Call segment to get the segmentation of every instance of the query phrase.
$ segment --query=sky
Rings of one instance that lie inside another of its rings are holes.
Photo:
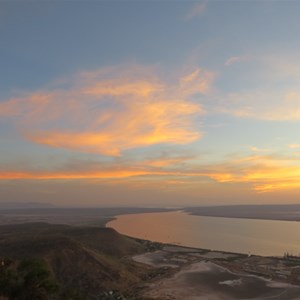
[[[187,206],[241,204],[277,204],[300,203],[300,30],[300,1],[67,1],[0,1],[0,202],[36,202],[51,203],[63,206]]]

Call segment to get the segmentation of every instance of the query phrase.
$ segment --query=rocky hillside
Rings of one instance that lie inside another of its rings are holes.
[[[18,225],[0,226],[0,257],[3,262],[0,271],[0,290],[1,288],[1,276],[3,281],[7,271],[11,272],[18,277],[20,272],[20,265],[25,261],[33,262],[38,258],[49,271],[49,278],[58,286],[57,291],[49,298],[43,297],[39,299],[66,299],[66,293],[71,293],[79,295],[84,295],[89,299],[98,299],[116,290],[123,294],[128,288],[139,282],[147,270],[125,257],[145,251],[143,244],[132,239],[122,236],[112,229],[108,228],[86,227],[76,227],[61,225],[52,225],[41,223],[31,223]],[[25,270],[19,280],[24,282]],[[0,291],[4,297],[7,292]],[[69,299],[75,299],[74,295]]]

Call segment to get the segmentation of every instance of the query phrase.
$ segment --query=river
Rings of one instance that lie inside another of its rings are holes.
[[[286,251],[297,256],[300,252],[300,222],[286,221],[231,218],[195,216],[181,211],[172,212],[134,214],[117,216],[114,220],[110,221],[106,226],[113,228],[123,234],[134,237],[155,241],[193,247],[216,250],[267,256],[282,256]]]

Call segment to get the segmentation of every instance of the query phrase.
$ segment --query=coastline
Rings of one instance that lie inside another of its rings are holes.
[[[166,244],[159,244],[155,243],[157,249],[153,246],[151,250],[142,254],[133,256],[131,259],[138,263],[147,265],[157,270],[153,278],[149,277],[138,289],[139,295],[148,299],[194,299],[194,297],[201,297],[199,299],[212,299],[216,300],[227,299],[245,299],[244,296],[254,296],[250,299],[263,299],[262,295],[268,294],[271,299],[286,300],[299,299],[300,289],[300,263],[291,264],[282,258],[276,257],[267,257],[255,255],[251,256],[242,254],[186,247],[182,246]],[[151,244],[151,241],[135,239],[136,241]]]
[[[154,214],[116,215],[113,221],[107,222],[104,226],[113,228],[122,234],[137,238],[159,242],[166,244],[178,245],[193,248],[227,252],[249,255],[248,254],[269,257],[281,257],[286,253],[298,255],[300,252],[298,241],[300,237],[299,232],[300,228],[298,223],[287,221],[283,223],[273,220],[261,220],[242,218],[214,217],[195,215],[181,210],[163,213]],[[269,234],[273,232],[278,234]]]
[[[272,204],[266,205],[262,204],[258,205],[246,205],[237,205],[215,206],[189,207],[184,208],[185,211],[194,215],[215,217],[234,218],[251,219],[260,220],[293,221],[300,222],[300,204],[276,204],[278,205]]]
[[[24,257],[24,251],[33,252],[34,257],[44,257],[43,251],[39,253],[40,245],[46,245],[45,252],[50,251],[49,243],[53,244],[53,255],[61,256],[63,252],[56,251],[57,247],[64,247],[73,253],[74,249],[82,252],[72,261],[79,261],[87,255],[96,263],[99,258],[104,259],[103,253],[111,254],[112,249],[119,249],[114,258],[102,261],[98,270],[93,263],[85,274],[98,276],[98,271],[102,270],[103,264],[115,263],[107,269],[111,272],[107,281],[104,294],[114,291],[114,298],[108,299],[118,299],[119,292],[125,295],[126,299],[172,299],[176,300],[207,299],[220,300],[245,299],[245,295],[250,295],[254,299],[265,299],[261,296],[267,294],[273,299],[288,300],[299,300],[300,290],[300,263],[285,260],[281,257],[274,257],[244,254],[233,252],[192,247],[175,244],[154,242],[146,239],[141,239],[118,233],[114,230],[105,228],[110,220],[117,218],[117,214],[108,216],[103,214],[103,223],[94,222],[94,217],[89,219],[80,217],[73,220],[77,225],[57,225],[42,223],[29,223],[22,225],[7,225],[2,227],[3,232],[9,232],[16,244],[11,244],[9,254],[16,252],[20,257]],[[111,274],[120,275],[115,267],[116,261],[133,274],[140,276],[134,283],[124,284],[125,276],[119,284],[114,286],[117,276],[111,284],[110,279]],[[72,262],[70,267],[75,268],[70,274],[82,271],[82,266],[78,269]],[[20,250],[18,241],[22,242],[22,250]],[[139,251],[132,251],[133,244]],[[64,268],[60,268],[56,271],[60,273]],[[8,246],[8,242],[3,241],[4,244]],[[88,248],[92,251],[85,252]],[[63,259],[64,263],[69,260]],[[24,244],[25,239],[29,241]],[[83,222],[83,220],[93,222]],[[32,236],[36,237],[32,241]],[[56,267],[54,263],[51,267]]]
[[[196,216],[221,218],[234,219],[256,220],[275,221],[297,222],[300,222],[300,217],[296,219],[292,219],[276,217],[266,216],[243,216],[227,215],[201,214],[185,211],[183,211],[191,215]]]

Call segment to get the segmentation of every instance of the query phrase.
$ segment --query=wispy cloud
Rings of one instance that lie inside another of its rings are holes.
[[[157,144],[184,144],[193,142],[200,138],[202,134],[194,124],[194,117],[205,113],[200,104],[190,101],[191,96],[198,93],[208,93],[214,77],[214,73],[208,71],[197,69],[179,78],[177,82],[170,83],[162,79],[151,68],[130,66],[125,67],[103,69],[92,72],[83,72],[68,81],[65,87],[37,91],[23,96],[5,101],[0,103],[0,116],[7,117],[16,124],[24,137],[33,142],[53,147],[114,156],[119,156],[123,151],[140,147],[145,147]]]
[[[284,190],[300,188],[299,175],[300,177],[300,157],[296,152],[293,157],[275,154],[270,154],[262,155],[258,154],[241,157],[237,159],[226,160],[222,163],[214,164],[202,164],[196,163],[193,157],[160,157],[151,159],[135,160],[122,160],[111,163],[88,162],[84,161],[69,165],[61,166],[57,170],[35,169],[31,167],[20,169],[16,165],[14,169],[2,166],[0,173],[0,180],[85,180],[96,183],[100,180],[106,184],[119,184],[125,181],[128,188],[132,184],[134,188],[145,188],[151,186],[155,183],[155,188],[160,189],[171,185],[176,189],[176,183],[180,182],[187,186],[205,182],[209,182],[212,186],[217,182],[225,185],[232,184],[243,184],[245,188],[254,190],[258,193],[274,192]]]
[[[81,172],[67,172],[69,171],[61,172],[63,171],[49,172],[45,171],[35,172],[19,171],[15,172],[7,171],[8,172],[2,171],[0,173],[0,179],[5,180],[19,179],[36,180],[48,180],[68,179],[72,180],[79,179],[115,179],[126,178],[135,176],[154,175],[163,175],[163,172],[158,172],[142,170],[137,170],[131,169],[133,170],[123,169],[115,169],[117,170],[93,171],[89,171],[85,173]]]
[[[242,118],[250,118],[271,121],[300,121],[300,91],[250,91],[246,92],[232,93],[227,96],[225,101],[216,109],[220,112],[233,115]]]
[[[217,172],[211,176],[216,180],[225,183],[243,183],[251,185],[256,192],[273,192],[275,191],[292,189],[300,187],[300,183],[298,179],[300,175],[300,156],[290,157],[280,156],[270,154],[272,155],[259,155],[247,156],[241,159],[228,162],[223,165],[224,172],[220,172],[220,167],[216,167]]]
[[[295,149],[300,148],[300,144],[290,144],[287,146],[291,149]]]
[[[241,64],[239,69],[223,68],[224,74],[230,69],[230,76],[236,76],[230,86],[227,81],[227,89],[229,86],[232,92],[220,96],[219,103],[213,108],[219,112],[226,113],[242,118],[249,118],[270,121],[300,121],[300,93],[299,86],[300,82],[299,77],[299,55],[292,55],[289,57],[283,57],[279,55],[267,55],[269,54],[260,55],[256,54],[254,62],[254,56],[245,55],[237,56],[232,56],[225,61],[225,66],[229,67],[235,64],[251,60],[252,64]]]
[[[96,162],[61,166],[56,169],[36,169],[18,166],[13,167],[1,166],[0,180],[26,179],[37,180],[105,180],[109,182],[123,180],[134,181],[137,187],[142,181],[145,186],[155,178],[160,180],[162,185],[172,185],[175,189],[177,183],[184,183],[187,187],[189,182],[198,183],[204,182],[228,184],[242,183],[258,192],[271,192],[286,189],[300,188],[300,159],[296,154],[293,159],[272,154],[271,150],[257,147],[251,147],[252,154],[238,159],[228,159],[221,163],[206,164],[183,154],[176,156],[171,154],[149,158],[142,157],[138,158],[121,157],[128,150],[161,144],[176,145],[184,145],[200,139],[202,135],[196,120],[205,113],[204,108],[195,100],[194,95],[199,94],[206,95],[210,93],[215,74],[199,67],[179,76],[173,81],[161,78],[156,70],[142,66],[129,66],[102,69],[91,72],[82,72],[50,89],[43,89],[0,102],[0,116],[13,124],[28,141],[52,147],[98,154],[115,157],[116,161],[107,164]],[[266,120],[300,120],[299,91],[291,90],[278,95],[275,90],[271,94],[260,92],[230,94],[218,109],[223,112],[241,117],[258,118]],[[289,144],[290,152],[294,149],[298,150],[299,144]]]
[[[202,1],[193,5],[186,14],[185,17],[186,20],[190,20],[201,15],[206,11],[208,2],[209,1],[205,0],[203,1]]]
[[[239,62],[241,62],[248,61],[250,58],[250,56],[244,55],[242,56],[233,56],[227,59],[224,64],[226,66],[230,66]]]
[[[260,148],[255,146],[251,146],[250,149],[251,151],[256,152],[270,152],[270,149],[268,149]]]

